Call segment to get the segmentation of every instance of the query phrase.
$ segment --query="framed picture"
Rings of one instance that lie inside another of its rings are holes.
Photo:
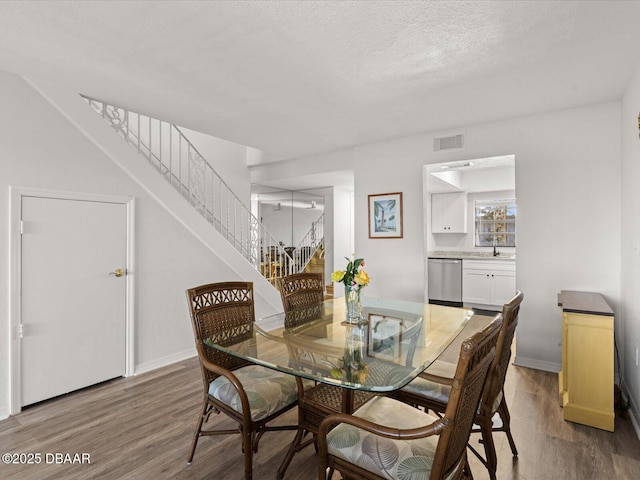
[[[385,359],[394,362],[400,360],[402,355],[401,346],[401,342],[403,319],[375,314],[369,314],[369,337],[367,345],[367,356]]]
[[[369,238],[403,238],[402,213],[402,192],[392,193],[369,195]]]

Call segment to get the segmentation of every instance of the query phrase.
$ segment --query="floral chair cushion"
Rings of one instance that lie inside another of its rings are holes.
[[[448,402],[451,390],[451,386],[430,381],[420,377],[418,377],[402,388],[404,391],[420,395],[427,398],[446,404]]]
[[[432,382],[423,378],[418,377],[403,388],[406,391],[412,393],[417,394],[444,404],[448,403],[451,390],[450,386],[441,384],[436,382]],[[503,398],[503,393],[501,390],[494,400],[492,407],[492,412],[496,412]]]
[[[296,381],[294,376],[275,371],[258,365],[252,365],[238,369],[233,372],[245,389],[250,405],[252,421],[258,421],[287,406],[297,401],[297,390]],[[242,407],[237,390],[226,377],[220,376],[210,383],[208,393],[212,396],[242,414]]]
[[[383,478],[397,480],[429,480],[434,455],[439,437],[437,435],[409,441],[387,439],[348,424],[340,424],[327,434],[328,453],[370,471]],[[429,425],[438,419],[417,409],[387,397],[379,396],[368,402],[355,412],[354,416],[366,419],[380,425],[406,429]]]

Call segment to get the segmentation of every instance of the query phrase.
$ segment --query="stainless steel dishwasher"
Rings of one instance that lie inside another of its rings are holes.
[[[429,303],[456,306],[462,306],[462,259],[428,258],[428,291]]]

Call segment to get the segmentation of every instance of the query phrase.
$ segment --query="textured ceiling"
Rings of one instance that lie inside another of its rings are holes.
[[[590,1],[262,1],[222,2],[158,1],[0,2],[0,68],[36,79],[41,76],[82,93],[235,142],[264,150],[263,162],[288,159],[381,140],[620,98],[640,57],[640,2]]]

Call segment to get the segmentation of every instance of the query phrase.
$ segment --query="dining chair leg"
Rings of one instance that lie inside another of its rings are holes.
[[[466,480],[473,480],[473,475],[467,458],[465,461],[465,465],[463,471],[463,478]]]
[[[502,426],[507,436],[512,453],[514,457],[518,457],[518,453],[510,428],[510,415],[503,395],[502,400],[498,408],[498,412],[502,422]]]
[[[200,435],[205,418],[207,418],[210,408],[206,398],[205,398],[201,414],[200,414],[195,431],[193,438],[190,452],[187,463],[191,465],[195,452],[196,448]]]
[[[328,466],[327,458],[326,456],[322,457],[321,455],[317,456],[318,476],[318,480],[331,480],[333,476],[334,472],[334,468]]]
[[[252,480],[252,470],[253,448],[253,434],[249,431],[243,431],[242,434],[242,438],[244,457],[244,462],[245,480]]]
[[[490,418],[488,421],[483,421],[480,427],[481,427],[482,443],[484,444],[485,454],[485,465],[487,468],[491,480],[496,480],[497,460],[497,456],[492,434],[492,423]]]
[[[289,449],[278,470],[277,475],[277,479],[282,479],[295,453],[297,452],[302,440],[305,435],[305,429],[299,427],[297,433]]]

